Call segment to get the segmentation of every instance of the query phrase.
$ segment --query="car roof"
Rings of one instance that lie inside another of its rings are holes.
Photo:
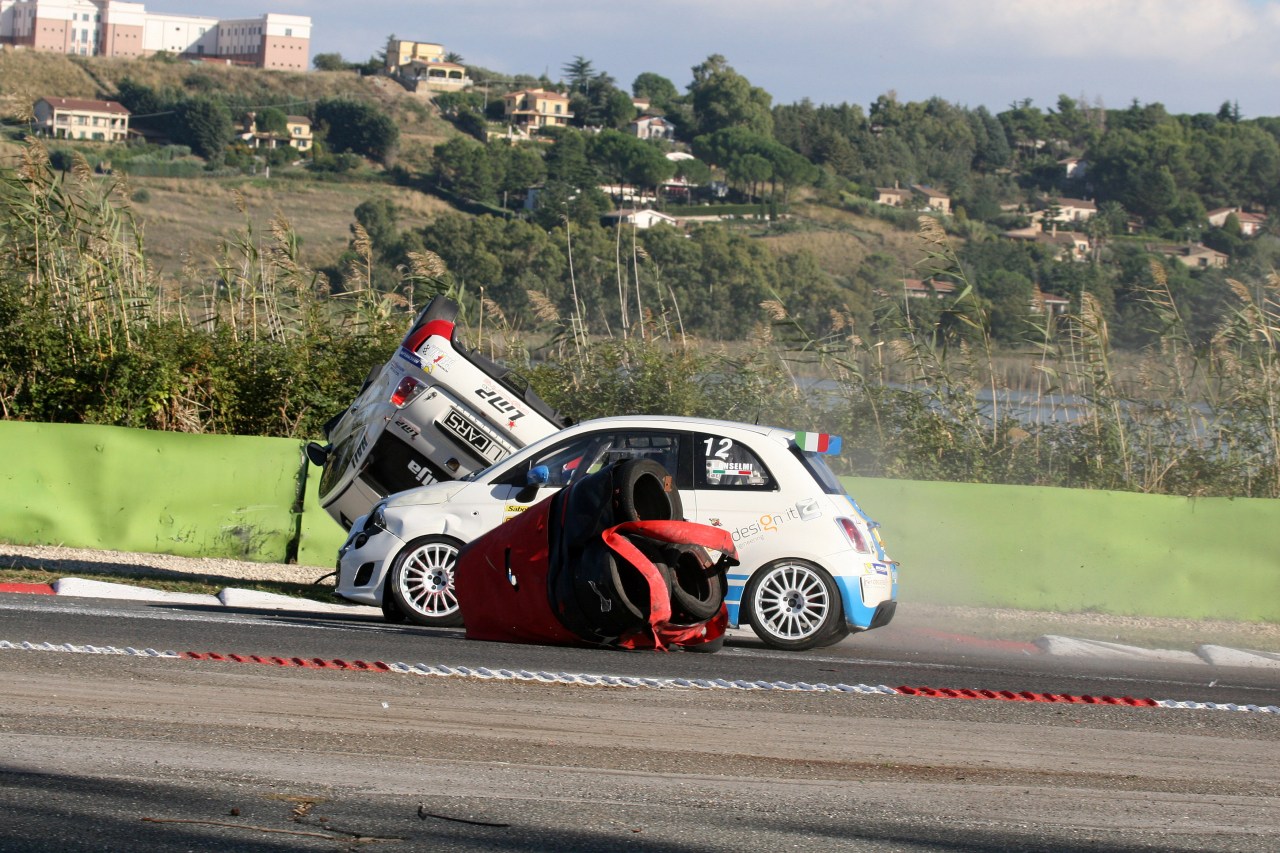
[[[697,417],[657,415],[628,415],[598,418],[580,422],[555,435],[562,435],[566,432],[575,432],[593,429],[616,427],[676,428],[692,430],[707,428],[723,430],[739,430],[765,437],[775,438],[785,441],[790,439],[796,434],[794,430],[771,426]]]

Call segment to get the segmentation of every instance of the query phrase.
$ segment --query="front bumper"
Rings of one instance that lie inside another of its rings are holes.
[[[349,601],[377,606],[381,604],[384,582],[391,563],[404,544],[398,537],[381,528],[370,531],[363,530],[363,519],[359,519],[344,545],[339,549],[337,565],[338,575],[334,595]]]

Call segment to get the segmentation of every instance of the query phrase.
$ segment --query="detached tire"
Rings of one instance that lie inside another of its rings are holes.
[[[802,651],[825,645],[832,635],[838,633],[843,622],[842,604],[838,589],[829,574],[817,565],[804,560],[784,559],[768,564],[753,574],[744,596],[753,630],[767,646],[781,650]]]
[[[708,570],[696,552],[686,548],[671,547],[664,556],[672,575],[671,594],[673,615],[678,621],[699,622],[711,619],[721,608],[725,595],[724,577],[720,572]]]
[[[458,627],[464,623],[456,594],[454,578],[458,554],[463,544],[457,540],[443,536],[428,536],[413,540],[397,555],[385,582],[384,601],[389,598],[405,619],[414,624],[427,627]]]
[[[666,485],[673,482],[673,476],[661,464],[649,459],[634,459],[623,463],[615,472],[613,482],[614,522],[661,520],[683,520],[682,502],[678,490],[673,486],[668,492]]]

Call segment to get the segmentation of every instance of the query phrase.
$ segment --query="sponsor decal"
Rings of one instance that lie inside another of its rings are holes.
[[[504,507],[503,520],[504,521],[510,520],[528,509],[528,505],[513,504],[509,504]]]
[[[415,354],[401,347],[398,352],[399,357],[413,365],[420,368],[422,367],[422,360]]]
[[[490,437],[487,431],[464,415],[458,409],[451,409],[443,420],[437,423],[441,428],[464,445],[473,449],[480,458],[492,463],[502,459],[506,454],[504,448]]]
[[[422,485],[428,485],[438,481],[427,466],[421,464],[415,461],[408,461],[407,466],[415,481]]]
[[[806,498],[797,502],[796,509],[801,520],[810,520],[821,516],[822,513],[818,499],[813,498]]]
[[[394,424],[400,431],[408,435],[411,439],[415,439],[419,436],[420,432],[401,417],[397,417]]]
[[[368,450],[369,448],[368,436],[367,432],[361,439],[352,458],[352,464],[354,465],[358,464]]]
[[[796,505],[778,513],[765,513],[748,525],[731,530],[731,537],[735,542],[749,540],[767,533],[777,532],[785,523],[794,520],[806,521],[821,517],[822,513],[817,499],[802,499]]]
[[[488,387],[476,389],[475,394],[494,409],[508,418],[507,426],[510,428],[515,426],[515,421],[525,416],[515,405],[500,393]]]
[[[718,518],[709,518],[708,521],[709,524],[714,527],[723,527],[721,520],[717,517]]]
[[[754,467],[752,463],[741,463],[729,464],[711,458],[707,463],[708,480],[717,479],[726,476],[739,476],[750,477],[754,472]]]
[[[429,373],[431,369],[437,368],[447,372],[456,360],[456,356],[433,344],[429,344],[420,350],[424,367]]]

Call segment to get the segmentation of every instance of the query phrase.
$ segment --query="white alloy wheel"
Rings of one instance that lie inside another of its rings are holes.
[[[385,595],[390,595],[406,618],[414,624],[431,627],[454,627],[462,624],[454,583],[454,572],[461,543],[447,537],[431,536],[413,540],[398,555],[387,577]]]
[[[819,645],[831,634],[839,630],[843,610],[838,590],[830,575],[818,566],[801,560],[781,560],[766,566],[756,572],[749,583],[746,596],[753,631],[770,647],[788,650],[805,650]]]

